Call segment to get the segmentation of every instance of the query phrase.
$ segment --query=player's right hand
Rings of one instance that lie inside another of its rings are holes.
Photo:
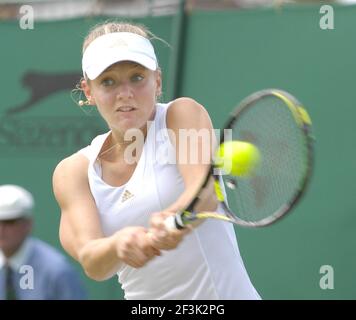
[[[144,266],[147,262],[156,256],[160,256],[160,250],[152,246],[151,242],[147,234],[147,229],[143,227],[128,227],[121,230],[116,233],[115,238],[116,252],[119,259],[123,262],[135,268],[139,268]]]

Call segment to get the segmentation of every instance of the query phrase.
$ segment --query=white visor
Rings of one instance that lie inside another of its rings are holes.
[[[151,70],[157,70],[157,59],[151,42],[147,39],[137,34],[126,32],[117,32],[103,35],[92,41],[83,54],[82,63],[83,75],[88,77],[91,81],[96,78],[106,69],[113,64],[122,61],[130,61],[135,62]]]

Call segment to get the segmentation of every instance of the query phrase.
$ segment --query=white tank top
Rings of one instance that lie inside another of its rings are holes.
[[[137,269],[124,264],[118,271],[117,275],[125,294],[125,299],[145,300],[150,299],[200,299],[205,300],[228,299],[261,299],[251,283],[242,261],[237,244],[233,226],[226,222],[208,219],[184,238],[176,249],[162,252],[162,255],[151,260],[143,267]],[[101,170],[97,157],[104,143],[110,132],[96,137],[89,146],[79,151],[89,159],[88,177],[90,188],[97,206],[104,235],[109,236],[126,226],[141,226],[148,227],[151,214],[165,209],[177,199],[184,190],[183,180],[175,163],[175,151],[167,135],[166,116],[169,104],[157,104],[155,118],[148,131],[143,151],[133,174],[125,185],[118,187],[110,186],[101,179]]]

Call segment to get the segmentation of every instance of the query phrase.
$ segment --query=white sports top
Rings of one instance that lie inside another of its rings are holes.
[[[137,269],[124,264],[117,272],[118,278],[125,293],[125,299],[186,299],[190,300],[195,299],[211,300],[222,299],[261,299],[251,283],[240,255],[233,227],[230,223],[209,219],[187,235],[175,250],[163,251],[161,256],[156,257],[150,261],[143,267]],[[128,226],[141,226],[148,227],[151,213],[162,211],[175,201],[184,189],[183,180],[175,163],[175,151],[168,137],[166,129],[166,114],[170,104],[157,104],[155,118],[148,131],[143,151],[133,174],[127,183],[119,187],[113,187],[104,182],[101,177],[101,170],[97,157],[104,143],[110,132],[96,137],[89,146],[79,151],[89,159],[88,177],[90,188],[97,206],[104,234],[108,237],[118,230]]]

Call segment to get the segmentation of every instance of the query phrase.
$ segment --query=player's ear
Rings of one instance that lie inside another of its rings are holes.
[[[95,105],[95,100],[93,96],[92,95],[91,89],[90,87],[89,80],[88,80],[84,78],[81,81],[81,87],[87,99],[87,103],[85,104],[94,105]]]

